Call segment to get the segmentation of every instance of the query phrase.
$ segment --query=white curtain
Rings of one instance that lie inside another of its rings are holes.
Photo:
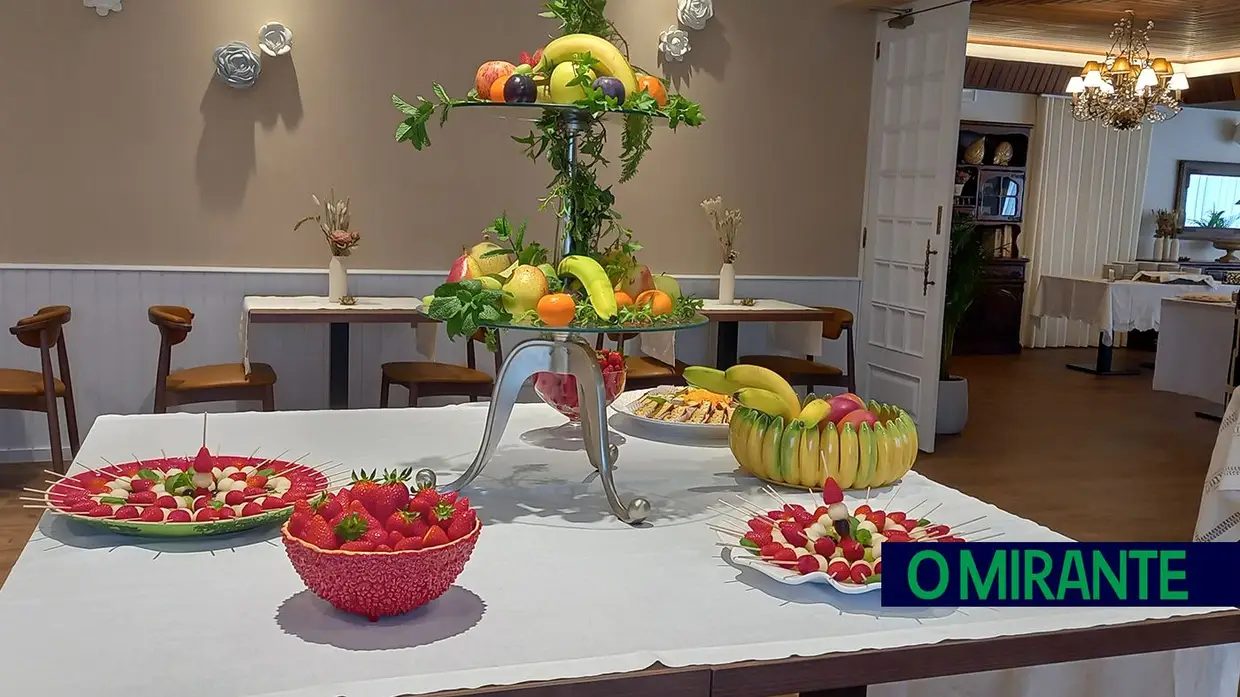
[[[1022,254],[1030,258],[1022,331],[1022,344],[1031,348],[1097,345],[1099,329],[1078,321],[1046,318],[1037,323],[1030,316],[1041,275],[1100,277],[1105,263],[1135,259],[1151,140],[1150,124],[1136,131],[1118,132],[1091,122],[1079,122],[1072,117],[1070,98],[1041,96],[1038,101],[1024,230],[1020,238]],[[1117,345],[1123,345],[1122,339],[1117,336]]]

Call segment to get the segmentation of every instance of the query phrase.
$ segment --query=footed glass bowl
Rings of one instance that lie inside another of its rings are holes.
[[[541,399],[573,422],[580,422],[579,394],[576,376],[571,374],[548,372],[539,372],[534,375],[534,389]],[[626,377],[626,370],[622,368],[614,371],[603,371],[603,379],[606,405],[610,406],[620,394],[624,392]]]

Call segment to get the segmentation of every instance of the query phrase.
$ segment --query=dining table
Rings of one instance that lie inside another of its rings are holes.
[[[877,592],[849,596],[823,584],[785,585],[739,561],[711,527],[728,523],[718,499],[740,496],[760,506],[777,504],[759,481],[740,473],[728,448],[630,435],[619,447],[617,485],[648,497],[653,509],[647,521],[635,529],[610,514],[606,493],[580,450],[534,446],[523,434],[562,425],[565,419],[545,404],[519,404],[487,469],[464,490],[483,525],[474,553],[448,592],[408,615],[371,621],[337,611],[307,589],[288,560],[279,529],[270,526],[224,536],[166,539],[119,536],[62,515],[43,515],[0,593],[0,671],[8,695],[183,697],[387,697],[436,693],[525,697],[768,697],[775,694],[888,697],[974,694],[1215,697],[1236,691],[1240,612],[1229,608],[1151,607],[888,607]],[[341,462],[358,469],[429,468],[444,482],[470,465],[486,421],[485,404],[435,408],[218,414],[209,423],[218,454],[308,453],[305,463]],[[100,416],[70,467],[74,473],[109,463],[195,452],[201,442],[203,419],[195,414]],[[1065,536],[921,475],[913,470],[897,489],[849,492],[845,502],[882,501],[889,509],[932,510],[937,521],[958,526],[982,518],[989,533],[1011,541],[1066,541]],[[812,494],[787,490],[780,496],[811,505]],[[628,430],[617,413],[611,426]]]
[[[720,369],[726,369],[738,363],[739,328],[742,323],[766,323],[770,325],[769,342],[773,348],[800,356],[818,356],[822,354],[822,323],[831,319],[833,312],[828,308],[812,307],[774,299],[754,299],[748,302],[739,300],[728,303],[715,299],[704,299],[701,314],[710,320],[715,356],[715,366]]]

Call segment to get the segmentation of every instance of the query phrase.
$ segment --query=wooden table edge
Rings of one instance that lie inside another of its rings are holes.
[[[709,666],[694,666],[671,668],[656,664],[651,667],[635,671],[577,678],[519,683],[511,685],[491,686],[469,690],[460,690],[431,693],[422,697],[647,697],[653,695],[672,697],[708,697],[711,692],[711,672]],[[414,693],[404,693],[393,697],[414,697]]]
[[[1077,629],[967,640],[951,640],[933,644],[763,661],[740,662],[712,667],[712,697],[767,697],[771,695],[841,690],[868,685],[1164,651],[1240,642],[1240,610],[1226,610],[1206,614]]]
[[[413,324],[438,322],[418,310],[400,309],[343,309],[333,310],[251,310],[247,313],[250,324],[318,324],[341,323],[408,323]]]

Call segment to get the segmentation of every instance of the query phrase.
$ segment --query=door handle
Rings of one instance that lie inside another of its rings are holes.
[[[935,285],[935,281],[930,280],[930,261],[932,255],[937,255],[939,251],[931,249],[931,241],[927,239],[924,265],[923,270],[923,296],[927,296],[929,286]]]

